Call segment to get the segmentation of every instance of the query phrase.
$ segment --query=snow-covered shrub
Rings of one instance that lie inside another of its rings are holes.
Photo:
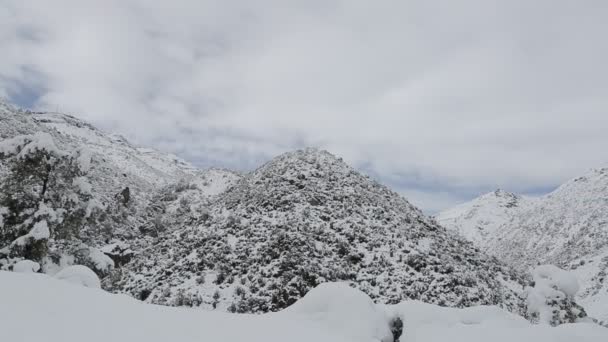
[[[529,318],[533,323],[548,324],[554,326],[566,323],[573,323],[579,321],[587,316],[585,310],[573,300],[579,289],[579,285],[577,279],[568,272],[551,265],[539,265],[532,272],[534,282],[532,287],[528,287],[525,292]]]
[[[81,265],[74,265],[65,268],[60,271],[54,275],[55,278],[66,281],[86,287],[93,288],[101,288],[99,279],[97,275],[89,268],[85,266]]]
[[[29,260],[21,260],[13,265],[13,270],[14,272],[23,273],[35,273],[39,271],[40,269],[40,264],[36,262]]]
[[[131,249],[129,244],[119,241],[115,241],[101,248],[102,252],[113,260],[115,266],[119,267],[129,262],[134,255],[134,251]]]
[[[76,253],[74,253],[76,259],[75,263],[80,265],[84,265],[95,271],[96,274],[103,276],[107,275],[114,267],[114,262],[111,257],[107,255],[100,250],[96,248],[90,247],[82,244]]]
[[[107,255],[101,250],[90,246],[77,239],[70,240],[51,240],[48,244],[48,251],[47,256],[44,260],[44,269],[50,273],[68,266],[75,265],[82,265],[87,267],[94,271],[100,277],[105,277],[114,269],[115,264],[111,257]]]

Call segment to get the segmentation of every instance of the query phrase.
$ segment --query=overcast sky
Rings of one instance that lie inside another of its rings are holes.
[[[121,133],[136,143],[174,153],[198,165],[251,169],[281,152],[305,146],[323,147],[397,190],[430,214],[498,187],[521,193],[543,193],[591,168],[608,166],[608,1],[512,1],[272,1],[30,0],[0,0],[0,95],[21,106],[69,112],[104,129]]]

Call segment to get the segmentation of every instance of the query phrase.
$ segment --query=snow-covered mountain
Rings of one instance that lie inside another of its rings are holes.
[[[608,169],[596,169],[581,177],[568,181],[553,192],[536,199],[527,199],[515,195],[489,194],[441,213],[437,217],[439,222],[446,227],[457,232],[476,243],[478,247],[517,267],[525,268],[538,264],[554,264],[563,268],[573,270],[578,276],[582,284],[582,290],[579,294],[580,300],[591,314],[608,321],[608,278],[606,274],[608,267]],[[508,205],[515,202],[515,206]]]
[[[191,306],[237,312],[263,312],[280,310],[295,302],[319,284],[336,281],[349,282],[379,303],[396,303],[409,298],[445,306],[496,305],[529,318],[533,313],[524,298],[530,278],[521,272],[482,252],[470,242],[445,229],[397,194],[360,173],[326,151],[307,149],[283,154],[247,175],[223,169],[200,170],[174,156],[134,146],[120,136],[109,134],[71,116],[55,113],[33,113],[2,104],[0,108],[0,213],[0,270],[29,269],[58,275],[70,265],[85,265],[101,277],[106,290],[130,294],[147,302],[175,306]],[[585,316],[585,311],[572,302],[571,296],[562,296],[556,303],[552,324],[575,321]],[[501,194],[503,207],[512,208],[514,200]]]
[[[147,148],[136,147],[121,136],[105,132],[81,120],[66,114],[26,111],[0,101],[0,142],[16,137],[43,133],[48,135],[59,150],[66,152],[86,150],[90,160],[87,177],[94,198],[109,211],[101,232],[83,242],[89,247],[96,248],[93,252],[99,254],[97,249],[107,251],[117,246],[121,246],[120,251],[130,253],[146,247],[153,239],[154,232],[162,226],[192,219],[210,199],[223,191],[241,177],[237,172],[220,169],[200,170],[176,156]],[[8,171],[6,161],[0,159],[0,177]],[[61,253],[53,256],[73,262],[73,256]],[[123,194],[128,194],[128,203],[122,203]],[[73,248],[82,249],[78,244]],[[55,272],[50,267],[47,272]],[[66,253],[65,248],[58,248]]]
[[[437,221],[442,225],[457,232],[457,233],[481,247],[486,245],[487,239],[491,238],[497,234],[497,229],[505,223],[512,219],[516,213],[533,204],[536,199],[517,195],[500,189],[486,194],[485,194],[469,202],[464,203],[439,213],[436,217]]]
[[[93,153],[101,157],[102,161],[106,162],[121,170],[124,177],[133,178],[136,183],[144,182],[152,184],[162,183],[166,184],[172,182],[177,177],[193,174],[196,168],[187,162],[174,155],[164,153],[148,148],[138,148],[129,143],[125,138],[118,135],[104,132],[85,122],[67,114],[44,112],[34,112],[22,110],[5,103],[0,102],[0,135],[3,139],[21,134],[28,134],[39,131],[49,132],[60,144],[87,146]]]
[[[219,169],[200,170],[177,156],[148,148],[136,147],[120,135],[105,132],[81,120],[66,114],[47,112],[34,112],[20,109],[0,100],[0,140],[24,134],[32,134],[36,132],[48,132],[60,147],[87,147],[92,153],[91,180],[95,189],[110,198],[127,186],[131,189],[133,196],[150,197],[156,189],[182,181],[190,182],[199,186],[203,196],[215,195],[226,189],[239,174],[229,170]]]
[[[169,305],[187,305],[241,312],[258,312],[275,311],[291,304],[316,285],[329,281],[350,281],[378,302],[393,303],[409,298],[449,306],[496,304],[521,313],[522,303],[519,297],[524,281],[522,275],[480,252],[469,243],[446,230],[394,192],[356,171],[338,158],[325,151],[307,149],[281,155],[244,177],[210,204],[208,213],[197,222],[167,232],[159,237],[158,242],[146,249],[116,274],[106,280],[106,285],[116,291],[125,291],[148,302]]]

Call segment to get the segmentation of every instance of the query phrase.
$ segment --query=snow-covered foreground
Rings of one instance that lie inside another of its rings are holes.
[[[325,284],[316,288],[295,304],[282,312],[263,315],[240,315],[181,308],[174,308],[145,304],[126,296],[110,294],[97,289],[83,287],[40,274],[0,272],[0,338],[4,341],[80,341],[147,341],[228,341],[232,342],[247,341],[271,342],[276,341],[355,342],[392,341],[389,323],[398,315],[404,322],[402,341],[507,341],[608,341],[608,329],[587,323],[565,325],[555,328],[531,325],[523,319],[494,307],[478,307],[466,309],[449,309],[413,301],[391,306],[375,306],[366,295],[343,284]]]

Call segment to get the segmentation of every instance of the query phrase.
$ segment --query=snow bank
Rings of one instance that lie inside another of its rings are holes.
[[[391,342],[393,339],[386,315],[368,296],[359,290],[349,287],[347,283],[324,283],[311,290],[302,298],[282,312],[287,314],[308,315],[325,323],[328,329],[333,329],[349,337],[354,341],[364,337],[372,337],[374,341]]]
[[[466,309],[445,308],[413,301],[391,306],[375,306],[367,296],[343,284],[328,284],[320,286],[289,308],[281,312],[263,315],[232,314],[185,308],[167,307],[145,304],[127,296],[110,294],[97,289],[75,287],[42,274],[26,274],[0,271],[0,323],[2,340],[14,342],[46,341],[79,342],[135,341],[158,342],[164,341],[197,342],[205,341],[220,342],[370,342],[389,341],[387,324],[394,317],[400,317],[404,323],[402,342],[433,341],[468,342],[512,342],[517,341],[552,342],[568,341],[599,342],[608,341],[608,330],[593,324],[580,323],[562,325],[556,328],[530,324],[523,319],[494,307],[478,307]]]
[[[42,341],[81,342],[134,341],[157,342],[175,341],[184,342],[285,342],[372,342],[373,338],[365,337],[357,339],[348,338],[326,328],[326,323],[308,315],[286,315],[281,313],[264,315],[231,314],[184,308],[167,307],[145,304],[130,297],[112,294],[96,289],[75,287],[42,274],[25,274],[0,271],[0,336],[3,341],[20,342]]]
[[[34,273],[39,271],[40,270],[40,266],[41,265],[36,262],[29,260],[21,260],[13,265],[13,270],[14,272],[23,273]]]
[[[480,306],[461,309],[441,307],[416,301],[410,301],[391,306],[385,306],[388,317],[400,317],[404,324],[402,342],[443,342],[447,341],[454,342],[460,341],[467,342],[519,342],[528,341],[533,342],[608,341],[608,329],[595,324],[589,323],[564,324],[557,327],[551,327],[547,325],[532,325],[523,318],[492,306]]]
[[[85,266],[81,265],[72,265],[74,266],[69,266],[61,270],[54,275],[55,278],[61,280],[91,288],[100,288],[100,281],[98,277],[92,270]]]

